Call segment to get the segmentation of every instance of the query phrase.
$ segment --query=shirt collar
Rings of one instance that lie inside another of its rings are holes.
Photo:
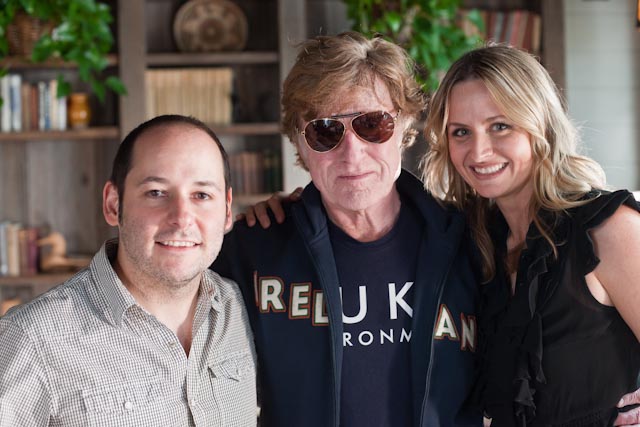
[[[94,257],[89,267],[93,278],[99,293],[101,294],[106,305],[103,309],[118,326],[122,324],[122,318],[125,312],[131,307],[137,304],[133,297],[126,288],[115,271],[112,265],[112,261],[115,261],[118,247],[118,238],[106,241],[98,252]]]
[[[126,288],[115,271],[112,264],[115,261],[118,247],[118,239],[114,238],[105,242],[90,264],[90,270],[102,299],[106,305],[103,309],[116,324],[120,327],[124,314],[132,307],[138,305],[135,299]],[[223,296],[220,291],[220,284],[221,278],[208,269],[203,273],[200,285],[197,311],[201,310],[200,306],[204,305],[204,311],[208,312],[209,306],[217,312],[223,311]]]

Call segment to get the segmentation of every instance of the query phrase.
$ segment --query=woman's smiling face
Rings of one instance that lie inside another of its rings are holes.
[[[474,188],[480,196],[493,199],[499,204],[516,202],[528,207],[533,191],[532,174],[534,162],[529,134],[518,127],[504,115],[481,80],[474,79],[460,82],[453,87],[449,100],[449,113],[447,125],[447,133],[449,153],[453,165],[468,185]]]

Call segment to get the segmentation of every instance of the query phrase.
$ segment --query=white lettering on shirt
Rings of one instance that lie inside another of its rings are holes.
[[[402,288],[399,293],[396,294],[396,283],[388,283],[389,303],[389,307],[390,319],[394,320],[398,318],[398,305],[412,318],[413,310],[409,305],[403,298],[413,285],[413,282],[406,282]]]
[[[261,277],[259,280],[259,287],[260,303],[259,307],[261,312],[265,313],[270,311],[277,312],[282,312],[286,310],[282,296],[284,288],[284,284],[280,278],[272,277]]]
[[[367,292],[365,286],[358,286],[359,298],[359,311],[356,316],[350,317],[343,313],[343,323],[348,324],[355,324],[361,322],[365,317],[367,313]],[[340,295],[342,300],[342,288],[340,288]]]

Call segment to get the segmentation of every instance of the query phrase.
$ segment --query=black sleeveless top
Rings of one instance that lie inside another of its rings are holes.
[[[640,367],[640,344],[614,307],[602,305],[591,295],[584,277],[599,264],[588,232],[610,217],[622,203],[638,211],[633,195],[626,191],[594,192],[589,194],[590,202],[561,214],[542,212],[542,219],[551,227],[558,254],[555,258],[551,247],[534,226],[530,226],[518,266],[515,291],[511,297],[509,279],[501,260],[505,259],[508,228],[504,219],[498,212],[490,230],[496,246],[497,274],[493,282],[482,286],[482,309],[479,321],[481,345],[479,349],[481,368],[471,399],[481,404],[487,417],[492,418],[492,427],[519,426],[610,426],[617,415],[616,405],[622,395],[636,389],[636,380]]]

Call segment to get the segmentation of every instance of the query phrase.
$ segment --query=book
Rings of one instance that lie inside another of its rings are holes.
[[[507,42],[512,46],[517,47],[521,47],[521,36],[520,34],[522,30],[521,27],[522,10],[514,10],[509,13],[509,19],[510,29],[509,36]]]
[[[68,127],[68,99],[67,95],[62,97],[57,98],[58,107],[57,105],[58,117],[58,130],[66,130]]]
[[[218,68],[158,69],[147,70],[145,74],[146,103],[146,117],[150,118],[163,114],[180,114],[195,117],[206,123],[213,124],[229,124],[232,120],[232,109],[233,71],[228,66]]]
[[[23,81],[21,85],[21,114],[22,126],[24,130],[31,130],[32,128],[31,124],[30,105],[30,85],[26,82]]]
[[[10,98],[11,131],[18,132],[22,131],[22,116],[21,95],[22,77],[18,74],[9,74]]]
[[[29,86],[30,97],[29,95],[29,102],[30,126],[31,124],[30,130],[39,130],[39,91],[36,83]]]
[[[48,82],[49,92],[49,99],[48,97],[49,105],[48,105],[50,124],[49,129],[56,130],[60,129],[58,122],[58,100],[57,96],[58,88],[58,84],[57,79],[53,79]]]
[[[45,93],[47,90],[47,84],[43,81],[39,81],[37,84],[37,92],[38,98],[37,96],[38,116],[38,130],[43,131],[47,129],[47,123],[45,120],[45,112],[47,104],[46,101],[46,97]]]
[[[7,228],[8,222],[0,222],[0,276],[8,276],[8,268],[7,237]]]
[[[511,41],[514,25],[514,18],[515,16],[513,12],[504,12],[503,25],[503,30],[501,36],[501,41],[511,45]]]
[[[541,40],[541,28],[542,24],[540,15],[536,14],[533,14],[533,18],[531,36],[531,47],[530,51],[535,54],[539,54],[540,50]]]
[[[11,107],[10,82],[10,75],[6,74],[0,78],[0,96],[2,99],[2,105],[0,108],[0,129],[4,132],[11,132]]]
[[[38,270],[38,253],[39,251],[37,242],[38,238],[37,228],[32,227],[18,228],[19,261],[19,270],[21,276],[29,276],[36,275]]]
[[[7,266],[8,264],[7,276],[20,276],[20,253],[18,232],[19,234],[20,225],[15,223],[7,223],[6,229],[7,253]]]

